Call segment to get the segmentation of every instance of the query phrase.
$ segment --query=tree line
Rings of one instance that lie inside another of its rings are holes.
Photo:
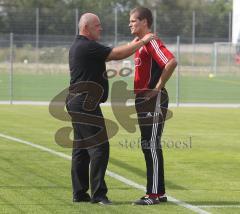
[[[120,36],[129,36],[128,21],[129,23],[129,11],[136,6],[143,5],[150,8],[152,11],[156,10],[156,30],[161,36],[170,37],[174,37],[178,35],[185,37],[191,37],[193,32],[193,18],[194,20],[196,37],[227,38],[229,33],[229,25],[231,20],[232,0],[130,0],[53,0],[0,0],[0,33],[8,33],[12,32],[18,34],[34,34],[36,30],[36,8],[39,8],[39,33],[44,35],[70,35],[75,34],[76,8],[79,16],[85,12],[92,12],[98,14],[103,24],[105,34],[114,34],[114,25],[115,13],[116,7],[118,12],[118,32]]]

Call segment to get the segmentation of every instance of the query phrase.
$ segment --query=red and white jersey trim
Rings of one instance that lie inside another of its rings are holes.
[[[160,58],[165,64],[168,62],[168,59],[161,50],[158,45],[156,41],[157,40],[153,40],[151,41],[150,42],[150,43],[156,52],[157,54]]]
[[[149,86],[150,82],[154,82],[155,81],[151,78],[158,78],[165,66],[172,58],[174,58],[173,54],[169,51],[161,41],[160,39],[155,39],[157,40],[152,40],[147,44],[143,47],[136,51],[135,56],[135,72],[134,87],[135,93],[138,93],[144,90],[150,89],[149,88]],[[152,60],[153,60],[157,63],[158,67],[158,69],[156,66],[152,67]],[[159,75],[155,75],[155,74],[159,74]]]

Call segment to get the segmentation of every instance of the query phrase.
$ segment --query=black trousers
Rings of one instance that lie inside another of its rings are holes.
[[[109,157],[109,144],[105,125],[101,109],[99,105],[93,110],[89,111],[84,106],[84,100],[80,97],[73,99],[69,95],[66,101],[67,103],[66,107],[69,113],[72,117],[72,123],[74,134],[74,140],[72,152],[72,163],[71,174],[72,178],[73,198],[80,198],[85,195],[89,188],[89,182],[91,189],[91,195],[92,201],[97,201],[105,198],[108,190],[104,178],[108,163]],[[77,113],[81,115],[88,115],[92,116],[90,121],[94,121],[91,119],[95,116],[97,121],[102,117],[101,123],[101,127],[97,127],[90,123],[81,121],[81,117],[77,118],[78,119],[74,118],[74,113]],[[100,142],[96,142],[99,140],[95,137],[101,128],[104,133],[105,139]],[[84,142],[84,144],[95,145],[87,148],[81,148],[81,141],[86,139],[90,139],[89,142]]]
[[[135,103],[141,135],[141,145],[143,153],[145,158],[147,173],[147,190],[146,194],[165,194],[164,169],[164,163],[162,150],[161,145],[161,138],[163,130],[167,112],[168,104],[169,101],[167,92],[164,88],[157,96],[147,101],[144,99],[144,95],[139,94],[136,96]]]

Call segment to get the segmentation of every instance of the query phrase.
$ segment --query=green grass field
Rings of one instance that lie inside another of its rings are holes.
[[[196,206],[210,213],[240,213],[240,158],[239,154],[240,148],[240,109],[173,108],[173,118],[167,121],[163,138],[167,142],[164,147],[166,185],[167,193],[177,199]],[[70,161],[47,152],[5,138],[0,135],[0,169],[1,173],[0,180],[0,213],[6,214],[19,213],[39,214],[52,213],[183,213],[193,213],[193,211],[170,202],[158,205],[146,207],[131,206],[131,202],[144,195],[143,191],[127,185],[111,177],[105,176],[109,189],[108,195],[115,205],[107,207],[85,203],[77,204],[71,203],[72,195],[70,175]],[[55,145],[54,136],[56,130],[64,126],[69,126],[70,122],[60,122],[49,115],[47,107],[32,106],[0,105],[0,133],[36,144],[70,155],[72,150]],[[118,134],[110,140],[111,149],[108,170],[116,173],[139,184],[145,185],[145,166],[143,155],[136,142],[139,137],[139,131],[133,134],[127,132],[120,127]],[[105,117],[115,121],[110,107],[103,107]],[[184,142],[184,146],[180,146],[178,142]]]
[[[228,76],[218,76],[210,79],[207,75],[203,76],[195,75],[181,75],[179,82],[179,102],[186,103],[240,103],[240,76],[236,75]],[[51,100],[56,94],[68,86],[69,82],[69,76],[66,74],[42,74],[30,73],[26,74],[14,74],[13,79],[13,100],[47,101]],[[0,73],[0,100],[9,100],[10,96],[9,75],[5,73]],[[174,75],[167,84],[167,88],[169,92],[170,102],[175,103],[176,101],[176,80]],[[133,77],[128,77],[122,78],[116,77],[111,79],[110,80],[110,93],[111,91],[111,84],[120,80],[126,81],[129,89],[133,89]],[[121,98],[122,91],[117,92],[117,96]]]

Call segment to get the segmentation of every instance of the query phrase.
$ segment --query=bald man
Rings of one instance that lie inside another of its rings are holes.
[[[94,14],[90,13],[86,13],[81,16],[79,23],[79,35],[77,35],[70,49],[69,53],[70,81],[69,94],[66,100],[68,113],[72,116],[72,124],[74,132],[73,148],[72,153],[72,171],[73,202],[86,202],[99,203],[103,205],[108,205],[112,203],[107,197],[107,187],[104,179],[109,159],[109,144],[105,125],[101,109],[99,104],[106,101],[108,96],[108,80],[106,77],[106,67],[105,62],[112,60],[121,60],[133,54],[138,49],[153,39],[153,35],[149,34],[139,40],[135,39],[127,45],[112,48],[102,45],[97,42],[100,38],[102,29],[100,19]],[[99,137],[100,128],[82,121],[74,122],[73,112],[81,114],[90,115],[97,120],[103,134]],[[86,100],[90,103],[95,100],[95,108],[90,110],[85,107]],[[84,82],[85,93],[78,93],[78,86]],[[89,185],[89,179],[91,188],[91,198],[88,193]],[[92,85],[95,91],[89,91]],[[96,96],[100,92],[102,98]],[[92,98],[90,99],[88,94],[91,94]],[[89,168],[90,170],[90,180],[89,177]]]

